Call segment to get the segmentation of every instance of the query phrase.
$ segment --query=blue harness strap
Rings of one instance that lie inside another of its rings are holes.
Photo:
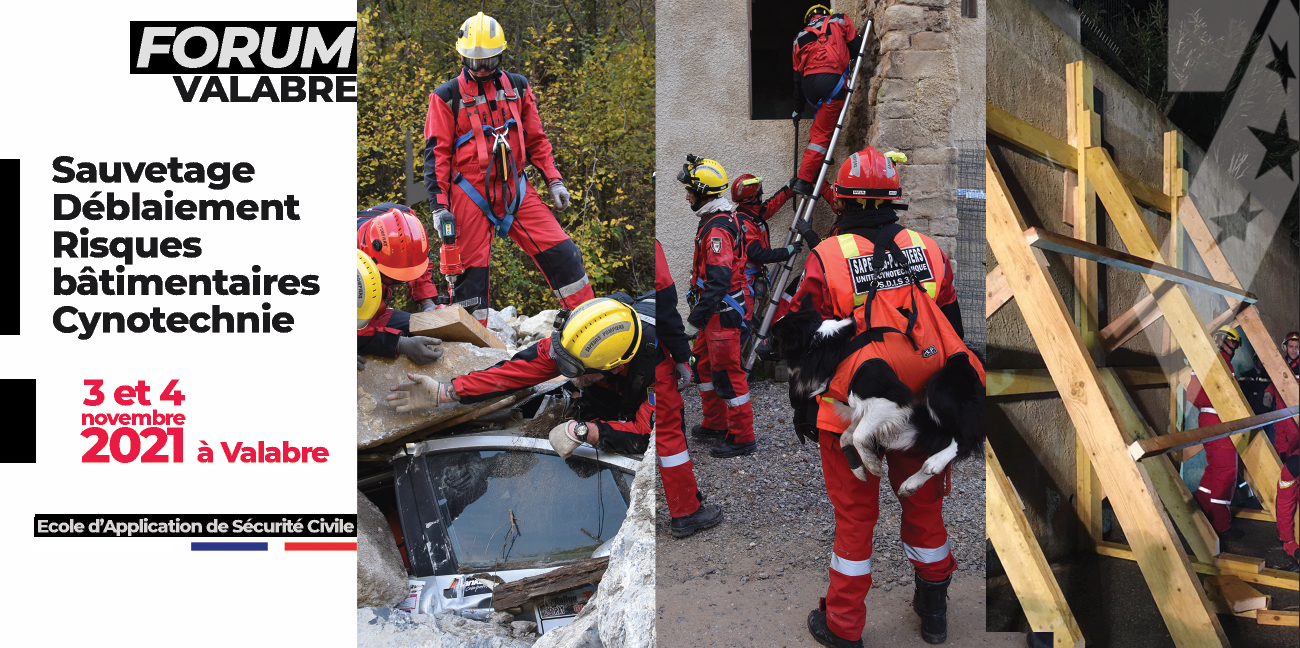
[[[740,315],[742,328],[748,331],[748,327],[746,323],[746,312],[742,304],[738,303],[734,297],[728,293],[724,293],[722,300],[728,306],[734,309]],[[702,291],[705,285],[704,279],[697,277],[696,284]]]
[[[473,138],[474,132],[472,128],[455,140],[453,148],[456,149],[468,142]],[[517,125],[514,119],[510,117],[502,127],[508,129]],[[488,125],[482,125],[483,132],[490,134],[494,133],[497,129]]]
[[[814,103],[810,101],[808,103],[816,109],[820,109],[822,105],[833,100],[845,86],[848,80],[850,72],[850,68],[846,67],[834,89],[825,97]]]
[[[501,238],[507,238],[519,205],[526,187],[526,174],[522,173],[518,174],[516,197],[505,208],[504,216],[498,217],[486,200],[464,177],[462,173],[458,172],[452,180],[476,205],[493,225],[497,235]]]

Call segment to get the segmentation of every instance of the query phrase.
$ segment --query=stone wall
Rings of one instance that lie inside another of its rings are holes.
[[[911,160],[899,173],[911,210],[902,213],[905,225],[934,236],[948,253],[954,251],[957,228],[955,196],[955,144],[960,139],[983,139],[984,73],[984,2],[974,19],[960,18],[960,0],[863,0],[832,3],[833,10],[849,15],[860,29],[868,17],[874,18],[872,53],[864,63],[851,113],[832,159],[842,160],[866,144],[907,152]],[[714,4],[662,3],[657,9],[657,23],[674,27],[657,31],[656,93],[657,231],[680,295],[686,294],[697,221],[685,200],[683,187],[674,180],[688,152],[718,160],[732,177],[747,172],[764,177],[768,196],[792,175],[795,133],[790,120],[754,121],[749,119],[748,0],[723,0]],[[781,245],[794,214],[789,205],[769,221],[775,245]],[[834,218],[823,202],[814,212],[814,225],[820,233],[828,231]],[[801,121],[798,154],[808,142],[809,120]],[[885,80],[889,94],[879,108],[876,96]],[[686,313],[684,298],[678,309]]]

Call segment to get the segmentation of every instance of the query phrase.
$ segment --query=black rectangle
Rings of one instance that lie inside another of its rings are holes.
[[[7,277],[0,285],[0,335],[20,335],[21,327],[21,254],[13,253],[0,260],[0,276]],[[0,213],[8,222],[4,229],[17,236],[12,240],[23,241],[20,211],[20,159],[0,159],[0,196],[3,196],[4,206]]]
[[[328,537],[357,537],[357,514],[156,514],[98,513],[94,514],[37,514],[33,516],[33,537],[229,537],[233,538]],[[78,524],[82,525],[81,531],[60,529],[50,530],[51,526]],[[312,530],[312,521],[322,521],[334,526]],[[281,525],[275,528],[244,528],[248,524]],[[214,522],[227,524],[224,532],[212,527]],[[302,529],[284,528],[285,522],[300,524]],[[197,524],[199,529],[185,529],[181,525]],[[142,526],[134,532],[129,528],[132,523]],[[108,522],[112,522],[112,529],[104,528]],[[47,530],[42,532],[43,524]],[[127,527],[119,528],[124,523]]]
[[[10,418],[4,451],[0,453],[0,463],[36,463],[36,379],[0,379],[0,394],[4,394],[3,402]]]
[[[136,74],[196,75],[204,74],[356,74],[356,21],[217,21],[199,22],[131,21],[130,73]],[[239,58],[223,56],[223,51],[245,48],[253,41],[241,30],[227,34],[229,28],[249,28],[255,32],[258,42],[248,55],[249,67]],[[333,44],[350,29],[351,42],[330,56],[328,64],[320,59],[328,54],[315,55]],[[147,28],[171,29],[170,34],[151,31],[145,65],[141,65],[141,52]],[[299,29],[294,58],[283,65],[270,59],[287,59],[295,28]],[[268,60],[262,59],[267,28],[275,28]],[[182,37],[185,43],[181,58],[192,59],[184,62],[178,60],[171,47]],[[313,53],[307,66],[302,65],[304,52],[310,45]],[[338,64],[346,55],[346,65]],[[312,34],[319,33],[319,40]]]

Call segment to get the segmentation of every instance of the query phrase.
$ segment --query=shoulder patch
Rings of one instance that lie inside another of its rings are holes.
[[[720,253],[722,241],[721,237],[710,237],[710,248],[715,254]]]

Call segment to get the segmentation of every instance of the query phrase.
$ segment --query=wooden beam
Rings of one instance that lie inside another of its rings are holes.
[[[1269,598],[1234,575],[1227,574],[1212,576],[1219,591],[1223,596],[1231,612],[1236,613],[1263,609],[1268,606]]]
[[[1176,286],[1171,290],[1160,291],[1162,279],[1143,273],[1143,279],[1156,297],[1166,322],[1222,420],[1248,419],[1253,413],[1230,369],[1213,343],[1184,286]],[[1087,150],[1088,171],[1115,227],[1131,255],[1162,265],[1166,262],[1147,224],[1132,197],[1116,175],[1114,163],[1104,149],[1097,147]],[[1246,478],[1265,509],[1274,510],[1276,496],[1276,487],[1281,470],[1280,460],[1265,439],[1263,446],[1253,444],[1249,434],[1233,437],[1233,442],[1247,467]]]
[[[602,557],[558,568],[547,573],[499,585],[492,592],[493,608],[498,611],[521,606],[531,600],[598,583],[608,568],[609,557]]]
[[[1179,472],[1167,456],[1158,456],[1142,462],[1167,513],[1187,541],[1197,559],[1210,562],[1220,550],[1219,537],[1184,482]],[[1113,372],[1103,371],[1101,375],[1101,384],[1115,407],[1115,413],[1126,442],[1149,439],[1156,436],[1139,413],[1136,406]]]
[[[505,350],[506,346],[497,336],[483,325],[461,306],[454,305],[436,310],[410,314],[409,332],[414,336],[430,336],[446,341],[467,342],[479,347],[489,347]]]
[[[1055,646],[1084,646],[1082,634],[1054,575],[1025,517],[1013,487],[1004,473],[990,444],[985,443],[987,477],[986,532],[998,554],[1003,557],[1002,563],[1032,630],[1038,632],[1053,632],[1056,636]]]
[[[1140,567],[1172,639],[1179,646],[1224,646],[1228,642],[1180,545],[1171,522],[1157,499],[1147,471],[1126,456],[1125,446],[1110,400],[1100,386],[1100,377],[1073,325],[1064,303],[1050,276],[1039,268],[1023,235],[1025,225],[990,154],[986,152],[986,176],[988,191],[986,214],[988,242],[1016,295],[1017,302],[1025,313],[1033,313],[1024,320],[1057,386],[1065,386],[1062,401],[1096,471],[1118,519],[1133,546]]]
[[[1272,587],[1276,587],[1295,591],[1300,590],[1300,574],[1281,570],[1264,568],[1257,573],[1240,572],[1213,564],[1194,560],[1190,562],[1196,573],[1207,575],[1218,575],[1222,573],[1230,573],[1237,576],[1246,582]],[[1095,546],[1096,552],[1100,555],[1132,561],[1136,561],[1130,546],[1117,543],[1104,542]]]
[[[990,317],[1009,301],[1013,296],[1000,267],[996,267],[986,275],[986,318]]]
[[[1291,611],[1275,610],[1259,610],[1256,614],[1256,620],[1259,625],[1270,625],[1294,627],[1300,626],[1300,612],[1292,610]]]
[[[1003,397],[1023,395],[1059,393],[1047,369],[1011,369],[995,370],[991,369],[986,371],[987,377],[986,395]],[[1166,387],[1170,381],[1159,366],[1153,367],[1119,368],[1102,368],[1101,373],[1113,373],[1123,385],[1132,388],[1148,387],[1161,385]]]
[[[1077,169],[1077,151],[1071,146],[1044,131],[1033,126],[989,102],[986,106],[986,126],[988,132],[1009,143],[1052,164],[1073,170]]]
[[[1233,508],[1232,511],[1234,517],[1253,520],[1269,522],[1275,522],[1276,518],[1272,512],[1258,509],[1251,509]]]
[[[1143,297],[1131,308],[1112,320],[1099,334],[1099,345],[1107,355],[1113,352],[1162,317],[1155,299],[1150,293]]]
[[[1033,247],[1069,255],[1189,286],[1199,288],[1252,303],[1258,300],[1253,294],[1236,287],[1203,277],[1154,261],[1051,232],[1041,228],[1033,227],[1024,232],[1026,239]]]
[[[1172,451],[1208,442],[1260,428],[1295,415],[1300,408],[1292,407],[1252,416],[1248,418],[1222,422],[1209,426],[1187,430],[1133,442],[1129,447],[1129,454],[1136,460],[1162,455]]]
[[[1234,572],[1261,573],[1265,565],[1265,559],[1241,555],[1224,553],[1219,555],[1215,561],[1217,565],[1224,569],[1230,570]]]

